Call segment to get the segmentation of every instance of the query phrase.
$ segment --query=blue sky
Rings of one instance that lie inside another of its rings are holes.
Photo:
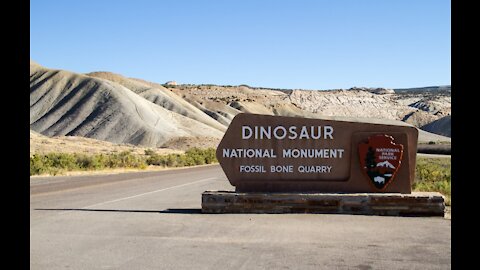
[[[451,84],[451,1],[439,0],[412,1],[408,0],[339,0],[335,1],[309,0],[292,1],[272,0],[225,0],[221,1],[205,0],[138,0],[134,1],[110,0],[93,1],[31,0],[30,5],[30,58],[46,67],[64,69],[82,73],[96,71],[107,71],[160,83],[170,80],[175,80],[180,83],[205,83],[234,85],[247,84],[252,86],[301,89],[332,89],[356,86],[398,88]]]

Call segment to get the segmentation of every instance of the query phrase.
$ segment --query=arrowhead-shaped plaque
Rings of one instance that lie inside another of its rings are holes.
[[[397,171],[400,169],[403,152],[403,145],[394,143],[394,137],[384,134],[376,135],[370,136],[366,142],[360,143],[358,147],[359,151],[359,160],[363,172],[368,180],[376,190],[381,191],[385,190],[390,183],[392,183],[395,178]]]

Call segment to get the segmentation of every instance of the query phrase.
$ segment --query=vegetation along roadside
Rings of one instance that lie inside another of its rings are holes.
[[[89,171],[120,168],[126,168],[145,169],[149,166],[168,167],[179,167],[209,164],[218,162],[215,155],[215,148],[202,149],[198,148],[193,148],[188,150],[183,154],[174,154],[160,155],[149,149],[145,151],[145,155],[136,154],[129,151],[124,151],[119,153],[97,154],[92,155],[76,153],[58,153],[34,154],[30,156],[30,175],[60,175],[70,171]]]
[[[451,158],[434,158],[418,157],[416,166],[415,181],[413,185],[413,190],[416,191],[439,192],[445,196],[445,201],[446,205],[451,205]]]

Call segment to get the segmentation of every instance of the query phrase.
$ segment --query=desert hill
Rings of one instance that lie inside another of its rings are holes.
[[[153,147],[161,147],[170,141],[179,137],[210,138],[220,139],[223,134],[220,130],[188,117],[170,110],[151,102],[133,91],[116,82],[61,70],[48,69],[33,63],[30,68],[30,128],[35,131],[47,136],[80,136],[117,143],[125,143]]]
[[[322,91],[255,88],[246,86],[189,85],[179,85],[175,86],[168,86],[174,92],[213,117],[224,123],[228,123],[235,114],[239,112],[289,116],[299,116],[315,118],[330,116],[358,117],[376,119],[400,120],[420,128],[447,115],[451,115],[451,98],[449,94],[431,92],[430,88],[420,93],[416,90],[412,92],[407,91],[397,94],[389,92],[372,93],[371,89],[360,90],[353,88],[349,90],[336,90]],[[438,134],[446,134],[438,130],[433,130]]]
[[[87,76],[103,79],[107,81],[115,82],[125,87],[151,102],[171,111],[182,115],[210,126],[215,128],[223,132],[226,130],[226,127],[205,114],[200,110],[161,85],[156,85],[138,80],[126,78],[120,75],[108,72],[94,72],[86,74]]]
[[[257,88],[245,85],[233,86],[173,84],[159,84],[108,72],[95,72],[82,74],[61,70],[48,69],[32,61],[30,65],[30,126],[32,130],[49,137],[58,136],[72,136],[85,137],[117,144],[131,144],[146,147],[184,149],[191,147],[215,147],[235,115],[242,112],[287,116],[298,116],[314,118],[329,118],[382,123],[407,123],[426,130],[420,132],[420,141],[450,141],[449,137],[439,136],[450,134],[450,111],[451,105],[450,92],[433,88],[396,91],[382,88],[357,88],[323,91]],[[448,121],[443,120],[447,115]]]
[[[450,137],[451,135],[451,117],[452,116],[448,115],[432,122],[426,125],[421,127],[424,130],[433,133],[440,134],[444,136]]]

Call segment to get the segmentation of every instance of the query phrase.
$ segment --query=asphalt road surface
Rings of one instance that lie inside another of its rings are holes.
[[[389,217],[352,215],[294,214],[201,214],[201,193],[206,190],[233,190],[219,166],[207,166],[180,170],[90,176],[31,178],[30,215],[30,269],[367,269],[451,269],[451,221],[440,217],[423,218],[413,217]]]

